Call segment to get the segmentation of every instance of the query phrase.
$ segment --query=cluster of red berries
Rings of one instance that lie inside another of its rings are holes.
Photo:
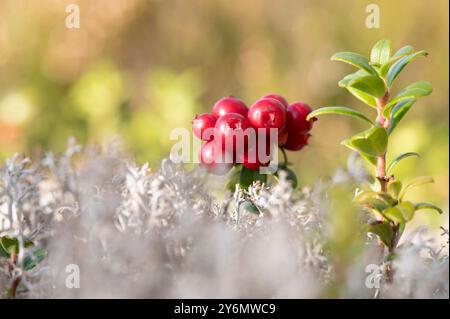
[[[298,151],[306,145],[310,136],[309,132],[312,127],[313,121],[306,121],[307,115],[311,112],[311,108],[306,104],[301,102],[290,104],[281,96],[276,94],[267,94],[257,101],[249,108],[239,99],[232,96],[225,97],[216,102],[211,113],[205,113],[196,116],[193,122],[193,132],[197,137],[206,142],[201,148],[199,156],[201,164],[206,166],[208,170],[217,173],[225,173],[235,164],[240,164],[251,170],[256,170],[270,162],[270,157],[276,143],[282,148],[293,151]],[[254,151],[262,146],[260,140],[264,141],[267,157],[249,156],[253,153],[259,153]],[[277,140],[273,142],[269,138],[271,129],[276,129],[277,135]],[[257,143],[250,139],[247,134],[248,130],[254,130]],[[243,136],[244,144],[244,151],[237,142],[241,134]],[[224,154],[229,156],[229,161],[223,159]],[[218,152],[222,157],[218,160]],[[232,143],[226,143],[229,139]]]

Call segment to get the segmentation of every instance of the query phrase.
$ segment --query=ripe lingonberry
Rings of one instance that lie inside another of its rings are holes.
[[[288,139],[288,132],[286,128],[285,128],[279,132],[278,135],[278,146],[282,146],[285,145]]]
[[[230,97],[224,97],[217,101],[213,107],[212,112],[215,117],[218,118],[226,114],[231,113],[235,113],[240,114],[245,117],[247,117],[248,109],[244,102],[237,98],[232,96],[228,96]]]
[[[228,172],[233,165],[230,163],[226,163],[226,157],[224,153],[220,150],[218,145],[212,141],[204,144],[201,148],[199,156],[200,162],[202,166],[207,168],[206,169],[210,172],[218,175],[222,175]]]
[[[286,127],[289,133],[295,133],[306,132],[311,130],[314,119],[310,121],[305,120],[307,116],[312,110],[308,104],[300,102],[289,105],[286,111],[287,115],[287,122]]]
[[[283,148],[288,150],[295,151],[301,150],[304,146],[308,144],[308,139],[312,136],[308,133],[301,132],[299,133],[289,133],[289,135],[287,141],[284,145]]]
[[[214,139],[213,131],[216,121],[216,119],[212,114],[208,113],[202,113],[204,114],[197,115],[193,121],[192,123],[194,135],[201,139],[202,140],[206,141],[210,141]]]
[[[288,103],[286,99],[283,96],[273,93],[269,94],[268,94],[262,97],[262,99],[266,98],[270,98],[274,99],[278,101],[282,104],[287,108],[289,104]]]
[[[252,170],[258,170],[262,166],[266,166],[270,163],[271,155],[274,149],[267,141],[258,141],[257,143],[250,145],[244,149],[244,152],[238,153],[238,163],[242,163],[245,168]]]
[[[264,98],[259,100],[254,104],[250,107],[248,114],[248,118],[253,127],[258,128],[267,128],[265,129],[275,128],[280,130],[284,128],[286,121],[286,114],[284,106],[278,101],[274,99],[270,98]]]
[[[228,113],[218,118],[215,127],[215,140],[217,144],[221,144],[222,149],[234,153],[237,147],[241,148],[245,146],[248,140],[245,133],[248,128],[252,129],[249,121],[245,117],[240,114],[234,113]],[[240,143],[243,145],[236,145]]]

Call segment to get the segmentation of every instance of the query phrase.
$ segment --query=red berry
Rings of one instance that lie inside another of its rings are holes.
[[[274,99],[278,101],[282,104],[287,108],[289,104],[288,103],[286,99],[282,96],[277,94],[272,93],[264,96],[261,98],[270,98]]]
[[[268,98],[264,98],[259,100],[254,104],[250,107],[248,114],[248,118],[253,127],[258,128],[264,128],[268,129],[272,128],[276,128],[281,130],[285,125],[286,121],[286,114],[284,106],[278,101],[274,99]]]
[[[204,144],[201,148],[199,156],[200,162],[202,166],[207,168],[206,169],[210,172],[218,175],[222,175],[228,172],[233,165],[230,163],[226,163],[226,156],[218,147],[213,141]]]
[[[287,141],[284,145],[283,148],[288,150],[295,151],[301,150],[304,146],[308,144],[308,139],[312,136],[308,133],[289,133],[289,135]]]
[[[258,170],[262,166],[266,166],[270,163],[271,153],[273,151],[270,147],[269,143],[262,141],[258,142],[258,143],[248,147],[243,152],[238,155],[238,163],[242,163],[245,168],[252,170]],[[259,154],[258,150],[264,151],[258,145],[265,147],[265,154]]]
[[[286,113],[287,113],[287,124],[286,126],[289,133],[295,133],[306,132],[311,130],[313,123],[314,119],[307,121],[306,118],[308,114],[312,111],[309,105],[301,102],[297,102],[292,104],[288,106]]]
[[[214,136],[214,131],[213,131],[216,121],[216,119],[212,114],[208,113],[204,113],[196,116],[192,123],[193,127],[193,131],[194,135],[201,139],[205,141],[209,141],[213,140]]]
[[[218,118],[226,114],[231,113],[235,113],[240,114],[246,117],[248,112],[248,109],[244,102],[239,99],[232,96],[228,96],[230,97],[224,97],[217,101],[213,107],[212,112],[215,117]]]
[[[288,132],[286,128],[284,129],[278,133],[278,146],[281,146],[285,145],[288,139]]]
[[[249,121],[245,117],[240,114],[234,113],[228,113],[218,118],[215,127],[215,139],[217,144],[221,144],[222,148],[227,150],[229,152],[234,152],[238,147],[241,148],[245,146],[248,140],[245,133],[250,133],[250,131],[245,132],[248,128],[252,129]],[[237,145],[238,143],[243,145]]]

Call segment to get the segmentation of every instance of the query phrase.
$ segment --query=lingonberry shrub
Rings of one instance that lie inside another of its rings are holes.
[[[295,174],[289,167],[285,150],[299,151],[307,144],[310,136],[309,132],[312,128],[313,120],[309,121],[305,118],[312,110],[308,105],[302,102],[297,102],[290,105],[284,97],[278,94],[270,93],[257,100],[249,109],[242,100],[232,96],[224,97],[215,103],[212,109],[212,113],[206,113],[196,116],[192,123],[194,135],[206,142],[201,148],[199,156],[201,165],[213,174],[224,174],[233,168],[228,185],[233,191],[237,184],[246,189],[256,180],[266,184],[268,175],[259,173],[260,168],[268,166],[278,147],[283,155],[283,161],[276,166],[273,176],[277,180],[280,171],[284,171],[293,187],[297,187],[297,178]],[[272,138],[270,130],[275,130],[277,135]]]
[[[373,109],[376,114],[375,119],[371,120],[361,113],[350,108],[337,106],[319,108],[308,115],[309,118],[326,114],[338,114],[350,116],[361,120],[370,126],[367,130],[359,133],[343,141],[343,145],[357,152],[373,167],[378,183],[369,189],[362,187],[356,194],[354,201],[372,213],[374,218],[367,226],[367,231],[376,234],[381,242],[387,249],[386,259],[388,263],[395,255],[395,250],[407,223],[413,219],[416,211],[424,209],[433,209],[441,213],[441,209],[434,205],[426,202],[414,203],[408,200],[406,195],[411,188],[433,182],[432,177],[418,177],[404,184],[393,174],[395,166],[406,158],[420,155],[414,152],[409,152],[397,155],[390,163],[386,162],[389,141],[389,137],[415,102],[421,97],[428,95],[432,92],[431,83],[422,81],[415,82],[400,90],[395,90],[393,86],[395,80],[408,63],[415,58],[428,55],[426,51],[414,51],[412,46],[406,45],[391,55],[391,42],[387,40],[380,40],[373,47],[370,54],[370,59],[354,52],[340,52],[332,56],[332,60],[347,63],[357,68],[357,71],[346,76],[339,82],[339,86],[347,89],[350,93]]]

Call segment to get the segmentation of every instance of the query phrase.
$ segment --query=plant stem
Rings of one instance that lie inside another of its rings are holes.
[[[286,152],[283,148],[279,147],[280,150],[283,156],[283,161],[284,161],[282,165],[280,165],[286,167],[288,164],[287,156]]]
[[[387,193],[387,185],[388,179],[386,176],[386,156],[384,153],[383,155],[378,157],[377,160],[377,174],[376,176],[379,181],[381,190],[381,192]]]
[[[20,275],[19,277],[15,278],[12,283],[11,286],[10,290],[10,294],[11,298],[15,299],[16,298],[16,294],[17,288],[21,280],[21,279]]]
[[[387,188],[388,178],[386,175],[386,153],[377,158],[377,163],[376,176],[380,183],[381,191],[383,192],[387,192]],[[390,95],[388,89],[381,99],[377,99],[377,120],[380,127],[387,128],[389,123],[389,119],[384,117],[383,112],[385,106],[389,99]]]
[[[376,176],[380,184],[381,192],[387,193],[387,186],[390,178],[386,176],[386,153],[377,158]],[[389,99],[390,95],[389,90],[386,90],[385,94],[381,99],[377,99],[377,119],[379,126],[386,129],[389,125],[389,119],[383,116],[383,111],[385,106]],[[394,277],[394,270],[391,261],[386,260],[386,281],[388,284],[392,284]],[[392,243],[388,253],[387,258],[393,254],[396,244]],[[397,241],[398,231],[398,227],[393,228],[395,241]]]

